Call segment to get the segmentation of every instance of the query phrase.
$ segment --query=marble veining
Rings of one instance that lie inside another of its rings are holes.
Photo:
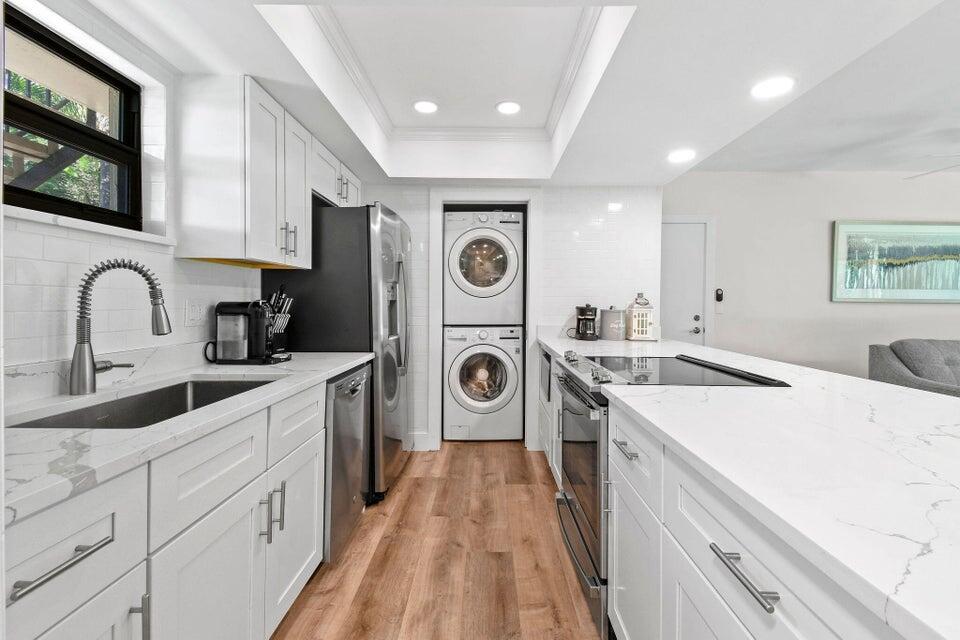
[[[212,432],[372,359],[372,353],[296,353],[290,362],[271,366],[237,366],[201,364],[174,369],[177,354],[154,348],[127,355],[137,364],[132,375],[129,370],[101,386],[97,393],[86,396],[48,395],[42,392],[24,393],[30,399],[7,408],[5,438],[5,497],[4,522],[8,526],[58,502],[80,493]],[[234,380],[272,380],[268,384],[150,426],[136,429],[17,429],[16,424],[186,381],[203,379]],[[57,370],[56,363],[38,366],[24,375],[52,376]],[[7,381],[23,367],[6,371]],[[46,381],[38,383],[47,390]]]
[[[902,636],[911,639],[960,639],[960,454],[960,399],[690,344],[667,341],[657,343],[585,342],[567,339],[558,328],[539,329],[539,343],[557,357],[570,348],[583,355],[671,356],[682,353],[783,380],[790,388],[632,386],[606,386],[603,391],[613,404],[627,411],[678,455]]]

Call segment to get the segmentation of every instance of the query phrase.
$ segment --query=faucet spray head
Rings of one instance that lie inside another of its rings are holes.
[[[172,332],[170,321],[162,299],[158,302],[154,302],[151,307],[151,325],[153,335],[166,335]]]

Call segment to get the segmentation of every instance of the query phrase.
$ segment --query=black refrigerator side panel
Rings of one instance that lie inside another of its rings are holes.
[[[286,294],[294,298],[287,334],[287,351],[318,352],[371,351],[370,231],[368,209],[364,207],[337,208],[324,206],[314,197],[312,237],[312,270],[262,270],[262,297],[267,298],[283,284]]]

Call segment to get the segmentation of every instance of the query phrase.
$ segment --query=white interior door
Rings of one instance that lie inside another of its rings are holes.
[[[703,344],[705,334],[706,266],[707,226],[705,222],[663,222],[662,231],[661,338]]]

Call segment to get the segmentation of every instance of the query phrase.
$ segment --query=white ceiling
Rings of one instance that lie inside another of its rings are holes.
[[[574,41],[582,11],[580,7],[425,7],[421,6],[359,7],[336,5],[331,8],[394,127],[544,127]],[[496,103],[509,99],[522,104],[521,113],[505,117],[495,110]],[[438,113],[426,115],[413,111],[412,103],[423,98],[438,103]]]
[[[948,0],[921,17],[710,158],[698,168],[716,171],[898,171],[921,172],[960,163],[960,0]]]
[[[697,165],[675,166],[665,163],[666,152],[681,145],[696,147],[704,168],[745,164],[750,154],[771,157],[802,148],[790,143],[771,151],[762,146],[781,133],[764,134],[762,123],[809,92],[939,3],[935,0],[649,0],[639,4],[625,31],[615,29],[599,66],[586,54],[584,64],[597,78],[578,98],[583,109],[557,127],[565,137],[530,142],[493,136],[468,144],[465,136],[436,136],[429,142],[396,141],[385,153],[368,145],[370,137],[358,129],[352,111],[323,91],[264,16],[264,4],[278,9],[289,0],[88,0],[184,73],[244,73],[252,75],[365,180],[513,178],[567,184],[663,184]],[[570,53],[581,10],[591,3],[577,0],[523,0],[524,8],[510,6],[511,0],[352,0],[324,8],[334,14],[391,122],[396,118],[397,131],[422,128],[409,106],[411,94],[434,90],[442,108],[429,126],[437,130],[484,131],[503,126],[492,107],[503,91],[523,91],[523,127],[542,128]],[[792,96],[762,104],[749,99],[749,87],[756,81],[775,72],[796,75],[799,87]],[[455,32],[474,44],[485,40],[478,23],[494,35],[506,29],[512,63],[488,60],[473,47],[452,55]],[[391,30],[405,12],[446,25],[448,33],[407,22]],[[918,91],[916,103],[905,112],[910,117],[928,118],[919,108],[937,97]],[[511,19],[535,11],[552,16],[516,29]],[[862,111],[837,118],[835,125],[856,129]],[[878,104],[894,100],[863,91],[864,101]],[[480,150],[484,160],[459,165],[460,159]],[[897,71],[886,61],[873,82],[883,84],[884,73]],[[941,73],[946,78],[955,50],[943,57]],[[525,153],[546,168],[531,171]],[[821,108],[838,109],[843,93]],[[930,127],[937,140],[949,124]],[[744,144],[742,157],[723,158]],[[792,127],[796,131],[807,126],[801,117]],[[384,140],[392,134],[385,130],[373,138]],[[709,156],[725,148],[714,165]],[[540,38],[539,27],[555,35]],[[942,25],[957,24],[955,14]],[[905,47],[922,46],[923,37]]]

